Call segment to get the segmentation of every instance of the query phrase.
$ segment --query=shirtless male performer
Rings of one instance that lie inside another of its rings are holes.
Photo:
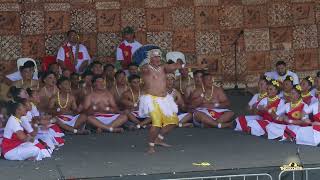
[[[123,132],[123,128],[120,127],[127,122],[128,118],[126,115],[120,113],[114,99],[112,95],[106,88],[105,79],[101,76],[95,76],[92,81],[94,88],[93,92],[86,96],[83,107],[88,116],[88,122],[97,128],[97,132],[100,133],[103,131],[116,132]]]
[[[125,107],[123,108],[127,111],[128,119],[129,119],[128,123],[129,129],[137,129],[144,128],[151,123],[151,121],[150,117],[140,117],[138,112],[139,108],[138,106],[139,104],[139,100],[141,95],[144,94],[141,86],[140,77],[139,75],[133,74],[134,75],[130,75],[128,79],[129,83],[129,90],[125,91],[122,95],[121,100],[121,104]]]
[[[178,63],[172,64],[161,64],[161,51],[158,49],[153,49],[148,52],[147,57],[140,65],[141,67],[141,76],[143,80],[145,89],[145,94],[140,97],[139,110],[139,116],[150,116],[152,120],[152,126],[149,132],[149,147],[147,152],[151,154],[155,152],[155,144],[160,145],[168,147],[170,146],[163,141],[164,137],[167,133],[177,126],[178,122],[177,111],[178,113],[178,108],[172,96],[167,94],[166,79],[166,73],[175,71],[176,69],[187,68],[185,64]],[[202,68],[203,64],[201,67],[193,66],[196,68]]]
[[[222,88],[215,86],[213,76],[209,73],[203,73],[203,85],[204,83],[203,89],[196,89],[191,96],[191,100],[192,104],[190,105],[197,109],[194,113],[194,122],[195,126],[206,127],[229,128],[233,127],[232,118],[234,114],[231,110],[227,109],[230,105],[230,102],[224,92]]]
[[[56,122],[61,128],[67,131],[72,132],[75,134],[88,134],[89,132],[83,129],[83,125],[86,123],[87,117],[83,114],[79,114],[78,109],[75,98],[71,91],[71,84],[68,78],[62,77],[57,81],[58,91],[54,97],[53,95],[49,102],[49,108],[51,111],[52,115],[57,117],[58,120]]]

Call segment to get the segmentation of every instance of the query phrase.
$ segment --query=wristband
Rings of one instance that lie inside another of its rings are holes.
[[[73,133],[76,134],[77,134],[78,130],[77,129],[73,129]]]

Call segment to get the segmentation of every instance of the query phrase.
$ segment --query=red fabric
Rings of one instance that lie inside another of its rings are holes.
[[[266,130],[266,126],[270,123],[268,121],[264,120],[259,120],[257,121],[260,126],[262,127],[265,132],[268,132]]]
[[[286,128],[284,132],[284,137],[289,138],[295,138],[296,136],[296,134],[287,127]]]
[[[313,125],[313,129],[319,132],[320,132],[320,125]]]
[[[287,113],[289,119],[294,120],[301,120],[301,116],[300,118],[297,118],[293,117],[293,113],[299,112],[302,113],[304,105],[305,104],[302,104],[298,106],[291,110],[289,110],[291,111]]]
[[[250,132],[250,128],[248,127],[247,122],[245,118],[245,116],[239,116],[238,119],[243,132],[245,132],[249,133]]]
[[[51,129],[58,133],[63,133],[63,132],[58,125],[54,124],[55,125],[50,126]]]
[[[312,119],[313,121],[320,122],[320,112],[315,115],[313,115]]]
[[[312,97],[313,96],[308,96],[303,98],[303,102],[309,105],[310,105]]]
[[[17,147],[24,142],[20,140],[19,140],[16,134],[15,133],[13,134],[12,135],[11,139],[5,138],[3,138],[2,144],[1,148],[2,146],[2,154],[4,155],[9,151]]]
[[[59,145],[64,145],[65,141],[63,138],[59,137],[54,137],[56,141],[57,141]]]
[[[124,60],[123,61],[123,65],[124,67],[121,68],[127,69],[127,66],[131,63],[132,53],[132,47],[130,46],[126,46],[125,43],[121,43],[119,47],[122,51],[123,56]]]
[[[40,149],[46,149],[44,145],[40,143],[36,143],[38,144],[34,145]]]
[[[112,117],[116,114],[102,114],[99,113],[95,114],[95,117]]]
[[[280,102],[280,99],[278,99],[273,102],[267,105],[266,109],[268,110],[273,109],[277,109],[278,106]],[[262,116],[264,120],[273,121],[273,118],[269,112],[264,112]]]
[[[74,56],[72,51],[72,47],[71,47],[66,44],[67,45],[62,46],[62,47],[64,50],[64,64],[68,70],[72,72],[76,72],[76,64],[73,63],[75,63],[74,60]],[[70,55],[70,53],[73,57],[73,61],[71,60]]]
[[[225,114],[223,113],[225,112],[217,112],[213,110],[208,109],[208,111],[212,118],[217,119],[221,117],[221,115]]]
[[[56,57],[54,56],[47,56],[43,58],[41,63],[41,67],[42,71],[46,72],[47,71],[48,71],[49,66],[54,63],[56,62]]]
[[[58,118],[64,121],[71,121],[73,119],[66,116],[60,115],[56,117],[58,117]]]

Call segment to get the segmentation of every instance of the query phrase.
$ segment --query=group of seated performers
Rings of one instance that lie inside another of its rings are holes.
[[[1,116],[0,131],[2,139],[1,148],[3,157],[8,160],[20,160],[31,159],[40,160],[51,155],[57,147],[64,145],[64,134],[84,135],[92,133],[121,133],[127,130],[136,130],[151,127],[152,117],[142,116],[139,112],[140,97],[145,94],[144,82],[140,76],[140,70],[138,65],[129,63],[128,70],[116,70],[113,64],[103,64],[99,61],[94,61],[86,68],[82,74],[72,73],[60,67],[59,63],[51,63],[47,71],[39,72],[39,77],[33,77],[35,63],[27,61],[19,69],[17,80],[0,84],[6,88],[8,93],[1,93]],[[212,74],[202,69],[196,69],[192,73],[191,69],[181,69],[178,77],[171,72],[166,75],[167,94],[172,97],[178,106],[179,111],[177,115],[179,120],[178,127],[203,127],[232,128],[233,112],[228,109],[230,103],[222,88],[215,86]],[[1,78],[5,80],[6,76],[2,73]]]
[[[64,134],[85,135],[93,132],[100,133],[121,133],[127,130],[135,130],[149,128],[157,125],[155,119],[163,115],[154,113],[147,115],[141,112],[143,108],[142,97],[148,93],[139,65],[132,63],[126,65],[126,69],[116,69],[113,64],[104,64],[99,61],[88,62],[88,66],[80,66],[81,72],[71,70],[65,67],[59,62],[51,63],[45,71],[39,72],[39,76],[34,76],[36,65],[31,61],[26,61],[17,71],[9,76],[0,71],[0,80],[7,83],[0,83],[0,123],[1,155],[8,160],[24,160],[28,159],[39,160],[51,156],[56,148],[64,145]],[[225,128],[230,128],[257,136],[266,136],[270,139],[288,140],[301,144],[317,146],[320,142],[320,111],[318,97],[320,89],[320,71],[316,77],[316,84],[311,76],[303,78],[299,83],[298,75],[286,69],[286,63],[278,60],[275,72],[267,72],[259,81],[258,85],[259,93],[254,95],[249,103],[249,115],[238,116],[234,121],[234,113],[229,109],[231,104],[223,89],[215,85],[214,78],[210,72],[202,69],[189,69],[177,59],[177,62],[167,61],[168,65],[175,63],[174,67],[183,67],[178,71],[179,76],[168,72],[162,76],[166,86],[166,98],[174,101],[178,108],[178,127]],[[148,65],[150,69],[156,73],[161,74],[160,70]],[[166,106],[165,101],[157,106]],[[162,101],[160,97],[154,101]],[[159,134],[159,138],[164,138]],[[150,142],[154,146],[154,141]]]
[[[249,115],[241,115],[235,119],[236,125],[235,130],[240,131],[257,136],[266,136],[267,138],[282,141],[291,141],[296,143],[305,145],[318,146],[320,142],[320,114],[319,103],[320,81],[320,72],[317,73],[315,78],[308,76],[303,78],[299,83],[298,76],[290,71],[286,71],[281,72],[281,66],[286,66],[282,60],[277,63],[277,73],[281,76],[270,77],[270,73],[266,73],[259,81],[258,86],[259,92],[253,96],[249,103],[248,102]]]

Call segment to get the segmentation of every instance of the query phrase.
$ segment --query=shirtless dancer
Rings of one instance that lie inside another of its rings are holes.
[[[92,81],[94,86],[94,91],[86,96],[83,107],[88,116],[88,122],[97,128],[97,132],[100,133],[104,130],[104,131],[115,132],[123,132],[123,128],[120,127],[129,120],[126,115],[120,113],[114,99],[112,95],[106,88],[105,79],[101,76],[95,76]]]
[[[118,106],[122,109],[121,98],[122,94],[126,91],[128,90],[127,79],[127,77],[124,71],[120,70],[118,70],[115,74],[115,83],[111,91],[112,94]]]
[[[158,49],[153,49],[148,52],[148,57],[140,64],[141,68],[141,76],[144,82],[145,94],[140,98],[139,111],[139,116],[150,116],[152,120],[152,126],[149,132],[149,146],[148,153],[154,153],[156,144],[168,147],[171,146],[163,142],[164,137],[162,137],[178,125],[178,120],[177,114],[178,108],[174,101],[173,97],[167,94],[166,81],[166,72],[172,72],[177,69],[186,68],[184,64],[177,63],[173,64],[161,64],[161,51]]]
[[[71,84],[68,78],[62,77],[58,80],[57,84],[58,88],[58,92],[51,98],[49,103],[49,107],[52,113],[52,115],[56,116],[58,120],[57,121],[56,123],[63,129],[67,131],[72,132],[75,134],[88,134],[89,132],[83,129],[83,126],[86,122],[87,117],[83,114],[79,114],[79,111],[77,106],[75,97],[74,96],[71,91]]]

